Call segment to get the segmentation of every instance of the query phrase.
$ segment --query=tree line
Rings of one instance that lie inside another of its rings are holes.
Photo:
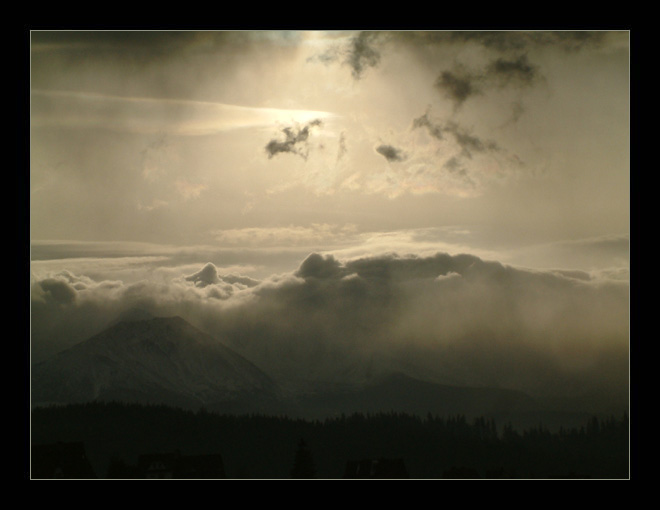
[[[580,427],[568,427],[552,432],[542,424],[519,431],[507,422],[500,429],[492,418],[482,417],[469,420],[464,416],[420,416],[397,412],[341,415],[319,420],[296,419],[285,416],[215,414],[204,409],[190,411],[159,405],[95,402],[33,409],[31,416],[31,443],[83,442],[89,459],[98,477],[108,478],[110,466],[135,465],[140,455],[178,451],[188,455],[221,454],[227,478],[291,478],[292,466],[300,462],[299,446],[303,441],[314,465],[313,474],[319,478],[342,478],[348,462],[366,459],[402,459],[411,478],[629,478],[629,421],[627,416],[593,417]]]

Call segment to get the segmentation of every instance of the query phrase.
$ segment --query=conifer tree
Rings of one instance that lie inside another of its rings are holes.
[[[296,479],[308,479],[317,477],[313,459],[311,453],[303,439],[301,439],[296,452],[293,466],[291,470],[291,478]]]

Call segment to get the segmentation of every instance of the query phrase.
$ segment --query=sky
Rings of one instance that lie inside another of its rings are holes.
[[[30,206],[32,351],[35,361],[93,334],[126,309],[139,306],[156,314],[177,314],[212,333],[262,367],[285,378],[362,378],[371,370],[406,369],[428,379],[456,384],[489,385],[539,392],[627,391],[630,200],[629,32],[270,31],[204,32],[32,31],[30,54]]]

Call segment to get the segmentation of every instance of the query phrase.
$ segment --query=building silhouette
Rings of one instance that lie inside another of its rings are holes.
[[[31,450],[31,478],[36,479],[96,479],[97,476],[87,458],[85,448],[83,442],[59,442],[51,444],[32,445]]]
[[[381,458],[377,459],[365,459],[358,461],[347,461],[343,478],[348,479],[405,479],[410,478],[403,459],[392,459]]]

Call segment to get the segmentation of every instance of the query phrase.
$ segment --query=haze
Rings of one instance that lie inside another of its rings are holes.
[[[454,384],[510,388],[547,396],[600,395],[604,401],[628,402],[630,176],[629,32],[31,32],[31,291],[32,357],[34,362],[97,333],[124,310],[142,308],[156,315],[179,315],[215,336],[281,380],[361,380],[374,371],[402,370],[428,380]]]

